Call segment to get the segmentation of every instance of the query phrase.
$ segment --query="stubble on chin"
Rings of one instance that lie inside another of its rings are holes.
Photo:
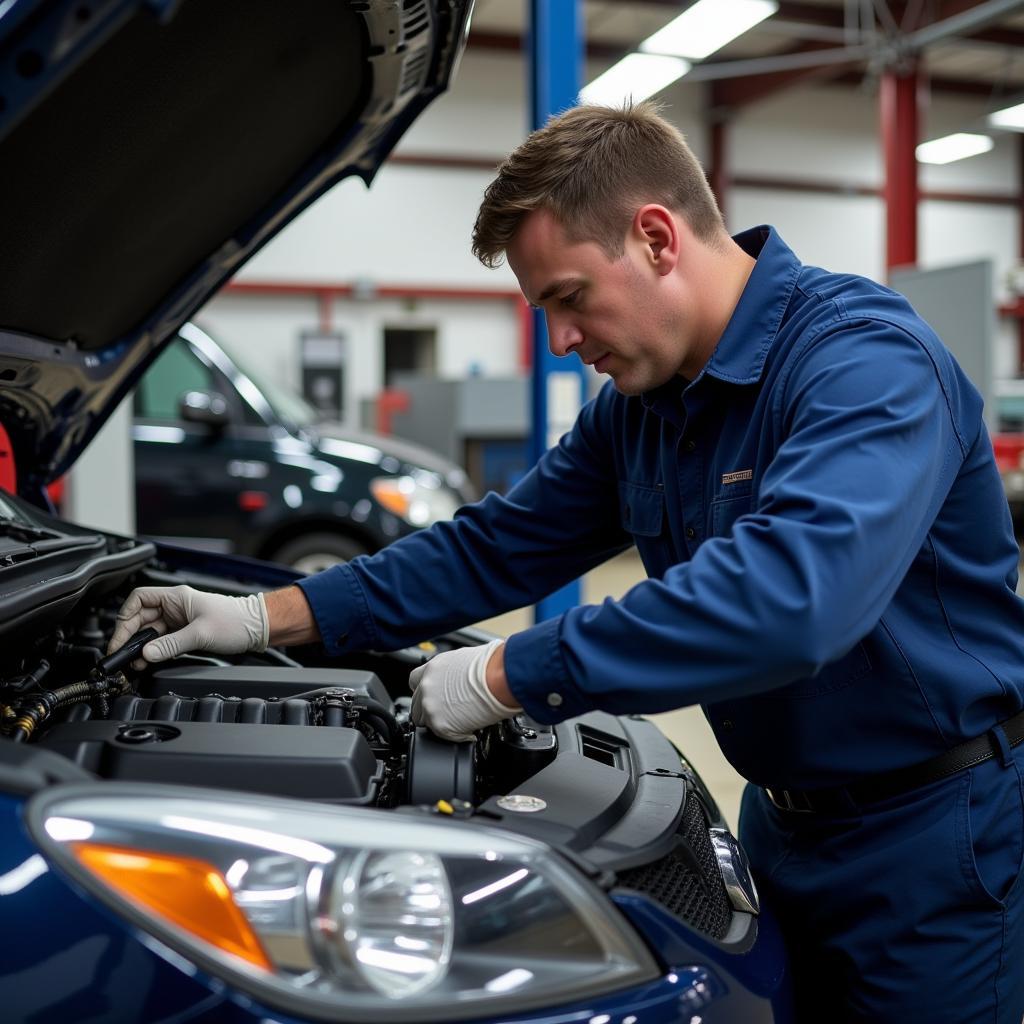
[[[620,394],[630,397],[637,396],[643,394],[648,388],[642,386],[635,381],[631,381],[628,375],[613,376],[608,374],[615,388]]]

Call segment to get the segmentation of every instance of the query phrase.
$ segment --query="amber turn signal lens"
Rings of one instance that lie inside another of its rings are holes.
[[[233,899],[230,888],[219,870],[207,862],[187,857],[81,842],[69,844],[80,862],[121,895],[155,913],[218,948],[265,970],[272,970],[272,966],[259,940]]]
[[[371,482],[370,486],[371,492],[376,500],[386,509],[399,517],[404,518],[409,510],[410,498],[408,494],[403,492],[398,481],[387,478],[379,478]]]

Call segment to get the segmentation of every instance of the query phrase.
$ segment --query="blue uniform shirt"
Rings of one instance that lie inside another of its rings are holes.
[[[700,702],[727,757],[742,775],[760,784],[799,788],[834,785],[922,760],[985,730],[1023,707],[1024,604],[1015,594],[1018,553],[978,394],[938,338],[900,295],[865,279],[802,265],[773,229],[757,228],[735,239],[757,261],[737,307],[709,362],[692,383],[679,378],[642,396],[621,396],[609,383],[582,411],[574,427],[507,496],[489,495],[446,522],[363,558],[301,581],[328,651],[393,648],[530,603],[635,542],[649,576],[620,599],[577,608],[508,638],[504,662],[511,690],[532,717],[551,723],[594,708],[617,713],[657,712]]]

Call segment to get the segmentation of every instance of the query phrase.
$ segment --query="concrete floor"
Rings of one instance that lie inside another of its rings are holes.
[[[744,781],[725,760],[699,707],[689,707],[651,717],[687,758],[702,777],[717,801],[730,826],[735,831],[738,820],[739,801]],[[646,578],[638,556],[633,549],[599,567],[583,579],[583,600],[587,603],[596,603],[609,596],[618,598],[636,583]],[[532,609],[522,609],[482,622],[478,625],[500,635],[507,635],[532,625]]]

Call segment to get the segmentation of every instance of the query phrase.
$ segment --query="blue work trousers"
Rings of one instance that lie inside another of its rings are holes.
[[[1024,893],[1021,880],[1024,855],[1024,744],[1016,751],[905,795],[839,814],[800,813],[776,809],[762,789],[748,785],[743,798],[739,830],[763,897],[778,917],[790,953],[799,1022],[856,1022],[879,1024],[1020,1024],[1024,1015]]]

